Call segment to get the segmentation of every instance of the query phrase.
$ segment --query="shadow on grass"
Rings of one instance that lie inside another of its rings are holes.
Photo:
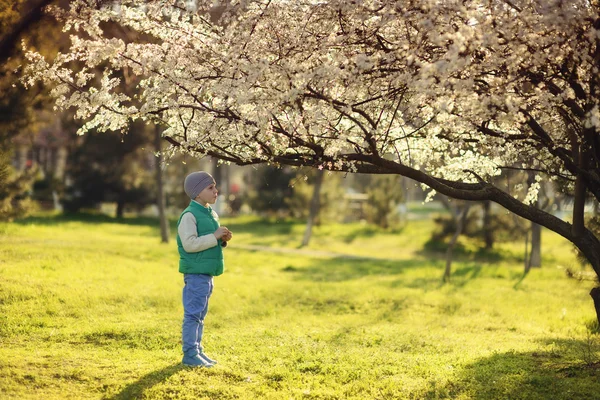
[[[497,263],[502,261],[516,263],[522,263],[523,259],[522,255],[505,250],[496,248],[492,249],[487,249],[479,247],[471,248],[467,248],[460,243],[458,243],[453,251],[453,261],[475,261],[485,263]],[[434,241],[427,241],[424,246],[417,254],[425,257],[446,259],[447,244],[442,242]]]
[[[426,260],[395,260],[353,259],[338,257],[326,259],[316,259],[310,266],[297,268],[292,266],[285,267],[283,271],[294,273],[297,279],[327,282],[341,282],[360,278],[365,276],[374,275],[401,275],[408,269],[413,268],[417,268],[429,265]]]
[[[108,400],[125,400],[142,398],[144,391],[167,380],[173,375],[187,368],[180,363],[178,363],[156,371],[152,372],[142,377],[138,380],[128,385],[115,395],[110,397],[104,397]]]
[[[441,386],[437,386],[433,382],[423,397],[428,399],[439,398],[463,398],[487,400],[494,399],[529,399],[534,400],[543,399],[566,400],[599,398],[600,388],[600,370],[597,365],[590,365],[574,362],[567,363],[561,354],[554,352],[533,352],[521,353],[509,352],[511,353],[495,354],[477,361],[467,366],[457,374],[457,378]]]
[[[308,280],[318,282],[342,282],[359,279],[370,276],[395,276],[399,277],[391,282],[391,287],[402,287],[429,290],[440,289],[443,285],[448,285],[456,289],[460,289],[480,276],[486,266],[476,263],[462,264],[453,271],[451,280],[448,284],[443,281],[444,262],[440,260],[435,260],[424,258],[415,258],[407,260],[393,260],[350,258],[341,256],[324,259],[315,259],[309,266],[296,267],[291,263],[280,270],[283,272],[292,274],[296,280]],[[424,271],[416,277],[406,272],[414,269]],[[502,279],[510,279],[503,276]]]
[[[326,259],[315,259],[310,266],[297,267],[290,265],[283,268],[282,272],[292,273],[296,279],[320,282],[342,282],[359,279],[370,276],[399,276],[391,283],[392,287],[405,287],[435,290],[446,284],[442,281],[443,265],[440,261],[418,258],[406,260],[356,259],[340,257]],[[471,281],[477,279],[484,267],[477,264],[469,264],[458,268],[454,271],[450,285],[457,288],[461,288]],[[419,269],[426,271],[418,277],[407,277],[406,272],[414,269]]]
[[[358,239],[372,238],[376,235],[384,232],[388,234],[401,235],[404,228],[402,227],[386,231],[379,227],[374,225],[364,225],[359,228],[349,229],[343,233],[338,234],[340,235],[339,240],[347,243],[351,243]]]

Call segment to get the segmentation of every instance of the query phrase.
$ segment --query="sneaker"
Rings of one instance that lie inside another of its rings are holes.
[[[214,365],[210,363],[197,354],[192,356],[184,355],[182,362],[184,365],[194,367],[203,367],[208,368],[213,366]]]
[[[207,362],[212,365],[213,365],[217,364],[217,361],[210,358],[204,353],[200,353],[199,356]]]

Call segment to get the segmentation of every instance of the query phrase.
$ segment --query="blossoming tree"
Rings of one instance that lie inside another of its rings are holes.
[[[170,150],[210,156],[241,165],[263,163],[313,167],[325,170],[404,175],[448,196],[465,200],[492,200],[518,215],[559,233],[582,251],[600,277],[600,242],[584,224],[585,199],[600,200],[599,106],[600,94],[600,8],[597,0],[321,0],[226,0],[219,4],[212,1],[126,0],[99,7],[94,0],[77,0],[68,11],[54,10],[64,19],[65,29],[72,32],[70,50],[49,61],[31,52],[27,84],[41,80],[52,85],[57,107],[75,107],[77,117],[87,121],[80,130],[122,130],[134,119],[165,125],[164,137],[170,144]],[[540,180],[557,180],[574,194],[574,213],[568,222],[533,206]],[[538,178],[524,197],[493,185],[493,179],[509,168],[536,172]],[[123,72],[140,76],[136,97],[127,96],[118,89]],[[110,34],[115,25],[139,33],[129,42]],[[600,320],[600,295],[595,288],[592,293]],[[91,73],[101,67],[103,75]]]

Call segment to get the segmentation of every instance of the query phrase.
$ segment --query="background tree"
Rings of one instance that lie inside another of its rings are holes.
[[[312,234],[312,228],[318,215],[320,211],[321,205],[321,190],[325,173],[323,170],[316,170],[314,184],[313,193],[309,205],[309,214],[307,220],[305,231],[301,245],[301,247],[307,246],[309,244]]]
[[[450,281],[451,275],[451,266],[453,258],[453,252],[459,237],[462,233],[467,220],[469,210],[472,204],[470,202],[460,201],[455,201],[454,204],[445,199],[446,204],[451,213],[455,228],[446,250],[446,262],[443,277],[443,281],[446,282]]]
[[[51,16],[43,14],[42,9],[51,2],[47,0],[14,1],[0,0],[0,94],[0,165],[0,219],[11,219],[24,216],[36,207],[30,200],[31,187],[38,176],[39,169],[35,166],[21,172],[17,171],[10,165],[14,149],[13,141],[16,136],[38,125],[40,112],[46,105],[48,100],[43,89],[39,87],[28,92],[24,91],[16,84],[21,76],[19,67],[23,60],[23,52],[20,46],[20,41],[25,38],[35,49],[43,54],[57,52],[62,43],[60,32],[57,22]],[[51,41],[48,37],[54,37]]]
[[[154,203],[155,199],[153,184],[153,164],[157,161],[152,159],[152,154],[145,150],[146,146],[151,147],[153,136],[143,124],[138,123],[133,126],[126,136],[118,132],[106,133],[91,132],[83,137],[77,137],[69,155],[68,172],[72,182],[68,189],[64,202],[65,211],[76,212],[84,208],[94,208],[105,202],[116,203],[115,217],[119,218],[123,217],[127,205],[139,209]]]
[[[200,1],[197,8],[187,10],[174,1],[123,1],[118,12],[80,0],[65,17],[68,28],[79,35],[68,52],[48,64],[39,54],[30,54],[30,77],[56,85],[57,106],[77,108],[78,116],[88,120],[80,132],[125,129],[132,119],[159,121],[166,126],[165,139],[179,151],[210,156],[243,165],[269,162],[280,165],[321,167],[325,170],[404,175],[448,196],[469,201],[493,201],[520,216],[552,230],[577,245],[600,276],[600,241],[584,224],[584,204],[587,192],[600,199],[600,118],[598,12],[598,1],[578,0],[471,0],[460,2],[432,2],[428,0],[347,2],[342,0],[277,2],[263,0],[221,3],[217,21],[208,4]],[[534,206],[537,184],[523,198],[495,185],[493,178],[518,163],[520,169],[535,172],[539,179],[558,179],[574,191],[574,209],[570,223]],[[154,37],[153,41],[128,42],[107,35],[102,26],[106,19]],[[125,68],[145,78],[139,81],[140,94],[133,98],[114,89],[120,84],[113,72]],[[99,83],[69,67],[75,58],[89,66],[106,65]]]
[[[284,200],[289,209],[290,215],[307,221],[302,241],[300,246],[307,246],[311,239],[313,227],[321,225],[325,221],[330,222],[334,221],[340,222],[348,218],[343,174],[332,173],[317,169],[308,169],[304,168],[295,171],[295,175],[290,182],[293,192]],[[322,190],[323,186],[327,190]]]
[[[161,236],[161,241],[164,243],[168,243],[169,239],[169,229],[166,206],[166,195],[164,177],[164,170],[166,167],[162,151],[162,130],[160,126],[154,126],[154,150],[156,153],[156,159],[154,160],[155,172],[156,192],[155,192],[157,208],[158,208],[160,230]]]
[[[514,215],[503,212],[492,211],[491,202],[478,202],[469,208],[459,235],[470,239],[477,252],[485,250],[488,254],[494,250],[494,243],[520,240],[525,243],[524,269],[526,275],[531,267],[541,267],[541,226],[537,224]],[[451,244],[458,227],[457,215],[459,214],[457,207],[461,207],[440,196],[441,202],[449,212],[450,216],[442,215],[438,216],[434,219],[437,226],[426,245],[427,249],[434,250],[447,249],[446,241]],[[502,187],[513,187],[512,193],[525,197],[531,185],[537,184],[533,172],[525,173],[518,171],[507,171],[501,176],[495,179],[495,185]],[[552,182],[540,183],[538,196],[534,203],[536,207],[549,212],[559,199],[551,199],[549,193],[552,189]],[[455,246],[465,250],[461,242],[454,242]]]

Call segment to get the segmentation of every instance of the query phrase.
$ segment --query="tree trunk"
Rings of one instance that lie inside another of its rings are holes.
[[[526,266],[525,271],[526,275],[531,267],[541,267],[541,226],[536,223],[532,221],[531,224],[531,251],[529,257],[525,259]],[[528,171],[528,186],[531,187],[535,182],[535,173],[532,171]],[[536,208],[540,208],[540,200],[541,190],[540,190],[535,201],[532,205],[536,207]]]
[[[529,267],[537,268],[541,267],[541,225],[531,222],[531,251],[529,259]]]
[[[586,229],[581,236],[574,238],[573,243],[579,248],[591,265],[597,276],[600,276],[600,241],[592,232]],[[590,296],[593,298],[598,323],[600,324],[600,287],[595,287],[590,292]]]
[[[226,167],[224,164],[219,165],[219,159],[213,157],[212,162],[212,175],[216,183],[218,189],[219,197],[216,203],[213,207],[217,213],[217,214],[222,215],[226,212],[226,200],[228,196],[227,189],[228,185],[226,179],[227,174]]]
[[[466,204],[462,207],[457,207],[456,212],[452,212],[455,218],[456,224],[456,228],[454,233],[449,243],[446,254],[446,265],[443,277],[443,281],[446,282],[450,281],[451,272],[452,254],[458,238],[462,232],[470,206],[470,204]]]
[[[485,247],[486,250],[492,250],[494,242],[494,238],[492,226],[491,201],[483,201],[483,232]]]
[[[320,193],[322,185],[324,174],[324,170],[317,170],[315,180],[312,199],[311,200],[309,210],[309,214],[304,235],[301,247],[307,246],[310,241],[312,233],[312,229],[315,220],[319,212],[320,208]]]
[[[155,124],[155,138],[154,142],[157,155],[155,162],[155,175],[157,187],[157,204],[159,217],[161,241],[163,243],[168,243],[169,239],[169,229],[166,211],[166,201],[164,188],[163,171],[162,172],[163,156],[161,150],[161,138],[162,136],[160,127]]]
[[[119,219],[123,219],[124,215],[125,201],[119,198],[117,202],[116,214],[116,218]]]
[[[524,273],[523,277],[524,277],[529,273],[531,265],[530,264],[530,257],[528,256],[529,242],[529,231],[525,231],[525,240],[524,267]]]
[[[591,289],[590,294],[593,300],[595,308],[597,320],[599,325],[600,325],[600,287],[595,287]]]

